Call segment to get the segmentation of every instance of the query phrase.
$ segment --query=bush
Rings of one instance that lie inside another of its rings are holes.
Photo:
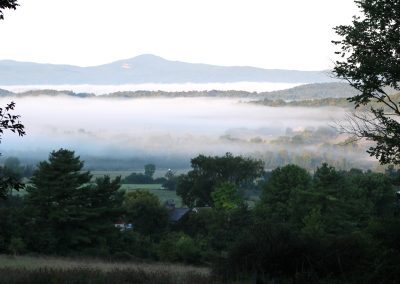
[[[159,259],[163,261],[174,262],[183,262],[189,264],[196,264],[201,263],[201,251],[199,247],[193,239],[189,236],[183,233],[173,233],[166,238],[160,242],[157,248],[157,252]]]

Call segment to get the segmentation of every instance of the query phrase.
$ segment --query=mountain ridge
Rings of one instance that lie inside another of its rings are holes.
[[[25,62],[10,60],[0,60],[0,85],[4,86],[13,85],[49,85],[72,84],[108,84],[112,85],[154,83],[166,84],[175,83],[227,83],[248,81],[249,82],[294,83],[321,83],[338,81],[327,75],[328,71],[310,71],[275,69],[266,69],[248,66],[222,66],[200,63],[191,63],[168,60],[158,56],[149,54],[144,54],[132,58],[124,59],[101,65],[85,67],[63,64],[57,64]]]

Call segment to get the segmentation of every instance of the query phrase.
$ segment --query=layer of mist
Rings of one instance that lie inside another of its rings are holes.
[[[27,135],[22,138],[7,132],[3,137],[0,152],[5,156],[17,156],[25,161],[30,162],[46,159],[50,151],[62,148],[73,149],[86,160],[88,168],[136,168],[147,162],[155,162],[161,167],[187,168],[191,158],[199,154],[218,155],[228,152],[270,159],[276,153],[287,151],[288,155],[292,153],[302,155],[305,151],[314,155],[316,151],[321,158],[317,162],[323,161],[325,157],[351,158],[347,150],[342,152],[339,148],[326,147],[326,143],[331,142],[336,145],[339,138],[337,132],[319,141],[314,140],[292,143],[290,139],[304,133],[317,133],[321,129],[331,129],[327,132],[335,132],[330,126],[333,122],[342,120],[346,113],[344,109],[328,107],[321,108],[271,107],[243,103],[238,99],[194,98],[170,98],[116,99],[57,97],[38,97],[0,98],[0,105],[3,106],[12,99],[17,103],[15,113],[22,115],[21,119],[26,128]],[[361,151],[354,154],[360,159],[364,159],[368,156]],[[272,162],[266,165],[275,166]],[[282,137],[289,137],[281,141]]]

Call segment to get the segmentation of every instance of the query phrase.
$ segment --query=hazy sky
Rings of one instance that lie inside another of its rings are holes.
[[[133,57],[145,53],[152,53],[168,59],[222,65],[248,65],[269,68],[312,70],[331,69],[335,48],[330,41],[336,37],[331,27],[341,24],[348,24],[357,10],[352,0],[177,0],[18,0],[21,6],[15,11],[6,11],[5,20],[0,22],[1,45],[0,50],[0,59],[70,64],[84,66],[104,64],[116,60]]]

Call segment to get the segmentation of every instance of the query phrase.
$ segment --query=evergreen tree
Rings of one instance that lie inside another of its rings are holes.
[[[72,151],[61,149],[51,153],[48,161],[40,162],[31,180],[32,185],[27,188],[26,200],[31,212],[30,225],[35,229],[30,232],[34,235],[30,238],[32,249],[40,252],[51,253],[66,253],[72,251],[101,246],[105,243],[104,237],[106,233],[115,231],[112,218],[117,219],[116,209],[122,202],[119,191],[119,178],[111,182],[108,176],[97,180],[95,185],[90,184],[91,176],[89,172],[82,171],[84,163]]]

